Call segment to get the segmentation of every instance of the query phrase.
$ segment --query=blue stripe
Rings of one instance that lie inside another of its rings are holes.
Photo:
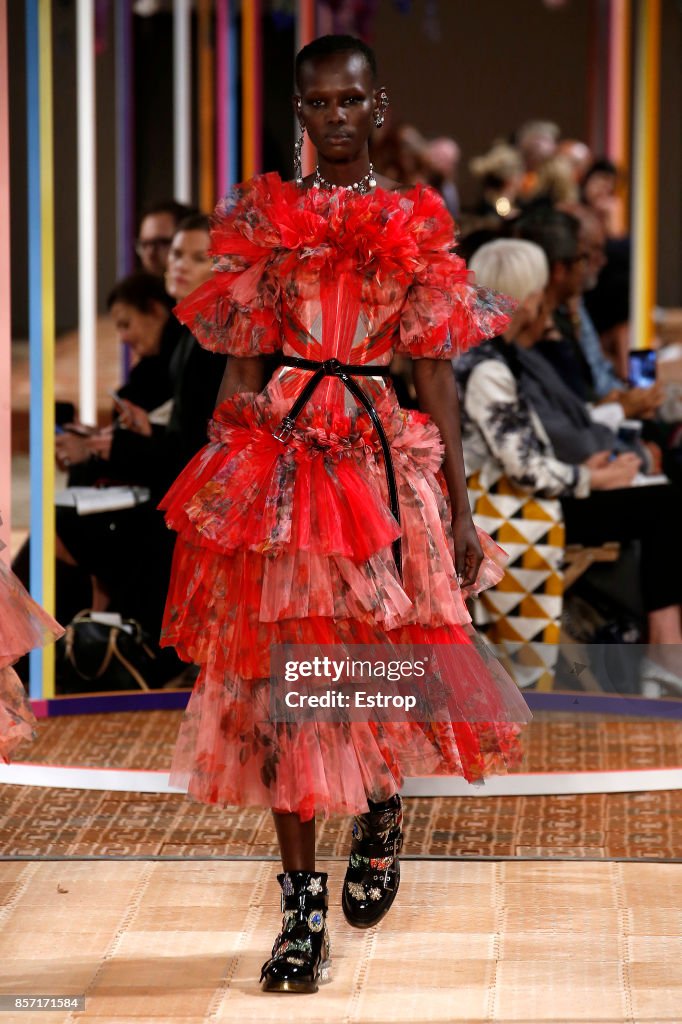
[[[682,719],[682,700],[670,699],[633,697],[614,694],[589,694],[582,692],[540,692],[536,691],[526,692],[522,691],[525,699],[531,710],[554,711],[569,711],[577,714],[590,713],[671,720]]]
[[[44,513],[42,433],[43,421],[42,389],[43,383],[41,229],[39,55],[38,0],[26,0],[27,150],[28,186],[27,195],[28,221],[30,403],[29,423],[30,427],[30,527],[31,543],[30,592],[38,604],[44,601],[43,547]],[[43,655],[40,649],[30,653],[30,696],[37,699],[42,695],[42,677]]]
[[[648,717],[660,720],[682,720],[682,700],[627,697],[616,695],[588,694],[580,692],[556,692],[522,691],[525,699],[531,710],[583,713],[616,714],[631,717]],[[64,715],[129,711],[185,709],[191,692],[187,690],[155,690],[136,693],[117,693],[113,692],[85,695],[65,695],[47,701],[48,717],[56,717]]]

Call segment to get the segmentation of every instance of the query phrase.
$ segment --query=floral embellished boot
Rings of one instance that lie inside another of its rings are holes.
[[[402,844],[402,804],[398,794],[381,804],[368,801],[370,812],[354,817],[351,851],[343,888],[342,903],[344,915],[350,924],[358,928],[368,928],[379,922],[389,910],[396,896],[400,880],[400,867],[398,857]]]
[[[270,959],[263,965],[261,973],[261,986],[264,991],[275,992],[316,992],[319,984],[329,980],[331,967],[329,938],[326,921],[328,902],[327,873],[296,871],[277,875],[282,891],[282,906],[283,918],[282,929],[275,941]]]

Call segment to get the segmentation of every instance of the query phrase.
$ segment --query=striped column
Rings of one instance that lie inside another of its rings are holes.
[[[0,0],[0,520],[0,547],[10,542],[11,512],[11,283],[10,260],[10,195],[8,73],[7,0]],[[0,555],[9,562],[9,545]]]
[[[656,301],[659,133],[661,0],[638,0],[635,9],[635,74],[633,91],[634,117],[632,176],[631,344],[632,348],[645,348],[649,346],[653,336],[652,312]]]
[[[122,278],[133,271],[135,264],[134,253],[135,231],[135,163],[134,140],[134,66],[131,0],[118,0],[114,7],[115,31],[116,136],[117,186],[116,207],[117,225],[117,277]]]
[[[27,98],[29,290],[30,385],[31,389],[30,422],[31,505],[30,510],[31,548],[30,587],[32,596],[50,612],[54,613],[55,580],[54,527],[54,230],[51,0],[26,0],[26,52]],[[32,698],[49,697],[54,694],[54,669],[53,648],[30,652],[30,694]]]
[[[241,67],[242,91],[242,179],[247,180],[262,170],[262,45],[261,4],[260,0],[250,0],[242,5]]]
[[[236,72],[238,61],[238,42],[232,8],[231,0],[216,0],[216,95],[215,99],[216,117],[216,176],[218,193],[223,194],[236,182],[238,174],[238,147],[237,124],[238,120]]]
[[[191,35],[191,0],[174,0],[173,15],[174,132],[174,185],[175,197],[178,201],[191,204],[192,198],[191,72],[192,68]]]
[[[216,197],[215,174],[215,106],[214,71],[215,59],[213,39],[213,21],[212,0],[198,0],[197,9],[198,90],[199,169],[199,206],[202,211],[209,211],[214,207]]]
[[[631,0],[609,0],[608,60],[607,67],[606,154],[622,172],[624,181],[621,186],[622,210],[620,221],[615,227],[624,234],[628,228],[628,208],[629,202],[628,185],[630,162],[631,42]]]
[[[79,410],[81,421],[89,425],[97,424],[97,261],[96,238],[96,146],[94,0],[77,0],[76,15],[77,41],[77,99],[78,225],[79,336]]]
[[[296,39],[296,53],[316,37],[316,7],[315,0],[297,0]],[[302,168],[304,176],[312,172],[315,166],[315,159],[314,148],[307,134],[306,134],[302,151]],[[298,119],[296,119],[295,128],[295,135],[298,136],[299,130]]]

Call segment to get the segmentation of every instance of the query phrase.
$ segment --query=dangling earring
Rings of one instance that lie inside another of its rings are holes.
[[[305,130],[305,126],[301,124],[301,133],[295,142],[294,147],[294,176],[296,184],[300,187],[303,183],[302,168],[302,150],[304,142]]]
[[[384,114],[389,105],[389,101],[387,93],[383,90],[382,90],[379,95],[378,107],[375,113],[374,122],[375,126],[379,128],[383,126],[385,119]]]

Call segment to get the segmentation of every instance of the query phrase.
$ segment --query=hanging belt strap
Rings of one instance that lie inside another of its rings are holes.
[[[397,487],[390,445],[381,421],[371,400],[365,391],[352,377],[359,376],[389,376],[389,367],[364,364],[344,364],[333,358],[321,362],[295,357],[285,356],[282,361],[283,365],[313,371],[313,373],[294,402],[289,412],[282,420],[274,435],[276,439],[286,444],[295,426],[296,420],[324,377],[333,376],[339,379],[368,414],[376,431],[382,450],[391,512],[400,526],[400,513]],[[398,574],[402,575],[401,541],[399,537],[393,543],[393,552]]]

